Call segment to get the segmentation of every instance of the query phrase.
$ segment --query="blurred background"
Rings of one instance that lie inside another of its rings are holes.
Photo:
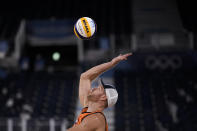
[[[197,21],[196,8],[193,1],[179,0],[121,0],[117,1],[111,0],[87,1],[71,0],[55,0],[41,1],[35,0],[22,2],[18,1],[13,1],[1,2],[0,15],[0,127],[0,131],[66,131],[75,121],[81,109],[78,100],[78,87],[80,74],[86,70],[94,66],[110,60],[121,53],[126,53],[131,52],[134,54],[126,61],[122,62],[117,66],[111,70],[103,74],[104,81],[115,85],[119,93],[119,98],[116,106],[105,110],[105,114],[108,122],[110,131],[197,131],[197,76]],[[77,19],[84,16],[92,18],[97,23],[98,29],[96,36],[90,40],[80,40],[73,34],[73,27]],[[93,86],[98,84],[95,79]]]

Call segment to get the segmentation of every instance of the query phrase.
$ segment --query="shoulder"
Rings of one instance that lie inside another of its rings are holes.
[[[67,130],[69,131],[90,131],[101,130],[105,130],[105,116],[104,118],[103,114],[99,113],[94,113],[90,115],[89,115],[83,119],[83,120],[80,124],[76,124],[71,128]]]
[[[96,116],[97,120],[96,118],[95,121],[98,120],[100,121],[105,120],[105,117],[103,113],[101,112],[94,112],[96,113],[92,113],[89,117],[91,119],[95,118]]]
[[[82,122],[82,123],[87,125],[91,127],[92,128],[100,128],[105,127],[105,117],[102,113],[96,112],[98,113],[94,113],[89,115],[85,118],[84,119]]]

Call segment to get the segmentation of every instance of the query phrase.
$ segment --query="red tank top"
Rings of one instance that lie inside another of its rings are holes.
[[[99,113],[100,113],[104,116],[105,120],[105,131],[108,131],[108,125],[104,114],[100,111],[91,112],[87,112],[88,108],[89,107],[86,107],[82,109],[81,113],[78,117],[77,122],[76,120],[75,124],[80,124],[83,120],[84,118],[92,114]]]

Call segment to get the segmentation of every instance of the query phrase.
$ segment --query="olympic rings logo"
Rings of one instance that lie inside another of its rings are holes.
[[[182,61],[181,57],[176,55],[168,56],[164,55],[158,56],[150,55],[152,56],[148,56],[145,61],[145,66],[150,69],[156,69],[160,68],[161,69],[165,69],[169,68],[176,69],[180,68],[182,65]]]

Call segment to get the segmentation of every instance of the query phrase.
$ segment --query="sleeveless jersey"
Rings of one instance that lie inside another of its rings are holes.
[[[105,120],[105,131],[108,131],[108,126],[105,116],[102,112],[98,111],[94,112],[87,112],[88,108],[89,107],[86,107],[82,109],[81,113],[78,118],[76,122],[74,123],[76,124],[80,124],[83,120],[84,118],[88,116],[96,113],[100,113],[104,116]]]

